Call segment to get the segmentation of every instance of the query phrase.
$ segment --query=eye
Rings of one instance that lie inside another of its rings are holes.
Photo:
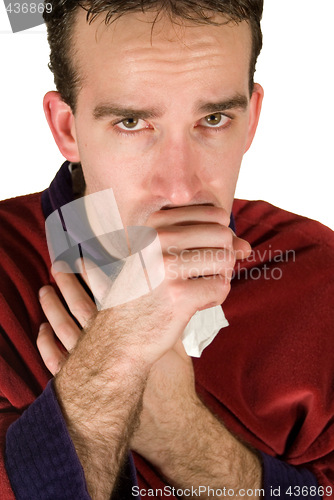
[[[230,123],[231,119],[231,118],[218,112],[219,113],[213,113],[211,114],[206,116],[200,120],[200,124],[205,127],[210,128],[222,128]]]
[[[122,129],[123,130],[131,130],[136,131],[148,128],[149,125],[143,120],[141,119],[129,117],[116,124],[118,128]]]

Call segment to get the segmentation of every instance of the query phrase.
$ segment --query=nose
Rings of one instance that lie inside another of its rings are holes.
[[[180,206],[188,203],[202,190],[202,183],[200,179],[200,157],[197,150],[191,142],[191,138],[183,137],[181,138],[171,138],[160,144],[155,159],[151,174],[150,185],[151,194],[169,201],[172,205],[176,205]]]

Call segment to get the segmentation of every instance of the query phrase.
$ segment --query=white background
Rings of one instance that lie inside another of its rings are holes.
[[[315,4],[313,0],[266,0],[263,21],[264,47],[258,62],[256,80],[266,89],[262,115],[256,138],[250,150],[245,156],[236,194],[238,198],[263,199],[287,210],[316,219],[334,229],[333,191],[334,171],[334,161],[331,149],[334,139],[334,28],[334,0],[320,0]],[[43,190],[49,185],[63,160],[54,142],[45,119],[42,107],[42,98],[47,91],[54,89],[53,78],[47,66],[49,53],[44,26],[12,35],[3,2],[0,0],[0,43],[1,65],[0,91],[1,101],[0,126],[0,152],[1,168],[0,199]]]

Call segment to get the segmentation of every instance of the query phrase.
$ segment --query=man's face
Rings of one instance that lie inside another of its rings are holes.
[[[151,37],[153,14],[136,13],[123,16],[117,22],[106,28],[101,19],[87,25],[84,11],[79,13],[75,30],[76,63],[83,78],[83,88],[79,91],[73,131],[89,194],[109,188],[113,189],[124,225],[144,225],[151,214],[163,207],[204,204],[219,206],[230,212],[242,157],[250,143],[249,124],[251,116],[248,85],[251,48],[251,32],[247,23],[219,26],[190,24],[182,28],[173,24],[165,17],[156,23]]]

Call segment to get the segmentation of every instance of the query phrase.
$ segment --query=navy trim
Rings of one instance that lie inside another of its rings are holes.
[[[10,481],[17,500],[31,500],[35,498],[41,500],[79,500],[91,500],[87,490],[84,472],[69,434],[53,389],[53,383],[51,379],[43,392],[9,428],[6,435],[6,447],[5,464]]]
[[[261,454],[263,461],[263,485],[265,492],[265,498],[274,498],[276,497],[282,500],[290,500],[293,498],[300,498],[312,500],[321,500],[322,497],[317,494],[319,485],[317,480],[314,474],[306,469],[293,466],[276,458],[261,452]],[[311,487],[315,487],[317,489],[310,490]]]

